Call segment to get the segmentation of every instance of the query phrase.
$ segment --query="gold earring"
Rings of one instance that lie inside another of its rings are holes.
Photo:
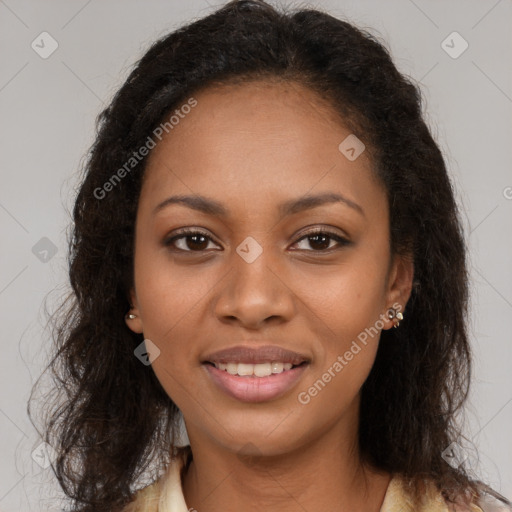
[[[395,308],[390,308],[388,311],[388,317],[390,320],[395,320],[394,323],[393,327],[397,329],[400,324],[400,320],[401,322],[404,318],[402,313],[401,312],[397,312]]]

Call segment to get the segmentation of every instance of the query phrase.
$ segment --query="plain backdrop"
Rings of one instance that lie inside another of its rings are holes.
[[[0,366],[0,511],[61,510],[49,497],[59,495],[52,472],[36,463],[39,439],[26,414],[26,404],[32,384],[41,372],[50,348],[43,302],[46,298],[50,309],[66,291],[66,245],[69,214],[77,183],[77,172],[94,137],[95,118],[127,76],[133,64],[154,39],[195,18],[201,17],[222,4],[198,0],[145,0],[0,0],[0,222],[1,226],[0,309],[2,333]],[[470,331],[475,360],[472,389],[467,408],[466,436],[479,448],[479,456],[466,454],[477,475],[507,497],[512,498],[512,342],[510,332],[512,312],[512,65],[512,2],[508,0],[397,0],[379,1],[319,0],[309,3],[370,30],[385,41],[401,71],[421,83],[428,123],[442,148],[464,212],[463,217],[470,254],[472,297]],[[57,44],[57,49],[45,59],[40,56]]]

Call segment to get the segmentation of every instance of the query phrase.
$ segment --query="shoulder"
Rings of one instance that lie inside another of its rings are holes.
[[[477,488],[479,492],[479,495],[475,502],[482,512],[512,512],[512,503],[506,498],[488,486],[480,482],[475,482]]]
[[[183,468],[191,458],[191,454],[190,445],[177,450],[177,452],[172,458],[165,472],[157,481],[146,487],[136,492],[131,502],[123,508],[122,512],[157,512],[161,510],[176,512],[187,511],[182,490],[181,472]]]
[[[508,500],[480,482],[474,482],[479,494],[468,493],[466,497],[462,497],[454,503],[446,500],[433,481],[423,480],[420,499],[415,499],[413,490],[406,480],[397,475],[392,478],[387,491],[381,512],[393,512],[399,505],[401,511],[406,512],[512,512],[512,506]]]
[[[132,502],[131,502],[123,508],[122,512],[158,512],[158,504],[160,496],[160,483],[158,481],[136,492]]]
[[[455,512],[512,512],[512,504],[509,500],[481,482],[473,482],[478,491],[478,494],[472,493],[468,493],[468,503],[462,504],[463,503],[454,504],[449,502],[449,510]],[[470,501],[469,497],[473,497]]]

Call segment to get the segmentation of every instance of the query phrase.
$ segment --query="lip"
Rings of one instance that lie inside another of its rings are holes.
[[[310,359],[306,355],[295,352],[276,345],[266,345],[255,347],[244,345],[238,345],[217,351],[206,356],[201,363],[226,363],[233,362],[237,363],[254,364],[277,361],[277,362],[290,363],[293,365],[298,365],[304,362],[310,363]]]
[[[311,359],[306,355],[275,345],[248,346],[249,340],[243,345],[232,346],[209,354],[202,360],[203,366],[214,383],[218,388],[229,396],[243,402],[258,403],[277,399],[285,394],[293,388],[309,365]],[[291,363],[294,367],[281,373],[264,377],[231,375],[227,371],[216,368],[214,363],[235,363],[256,364],[274,362]]]
[[[206,370],[214,383],[225,393],[229,396],[243,402],[254,403],[265,402],[279,398],[291,390],[297,383],[309,365],[308,363],[302,364],[291,369],[278,374],[274,374],[266,377],[246,376],[231,375],[227,371],[219,369],[212,365],[206,362],[202,365]]]

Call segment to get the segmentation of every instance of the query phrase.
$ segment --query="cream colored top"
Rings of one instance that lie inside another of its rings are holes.
[[[478,504],[473,504],[468,508],[454,507],[448,505],[433,483],[427,484],[427,490],[421,502],[415,504],[402,479],[398,476],[394,476],[390,481],[380,512],[507,512],[511,512],[512,508],[495,498],[487,494],[478,500]],[[190,452],[188,448],[180,451],[178,456],[172,460],[166,472],[159,480],[137,492],[134,500],[125,507],[123,512],[194,512],[195,509],[187,507],[182,490],[181,471]]]

